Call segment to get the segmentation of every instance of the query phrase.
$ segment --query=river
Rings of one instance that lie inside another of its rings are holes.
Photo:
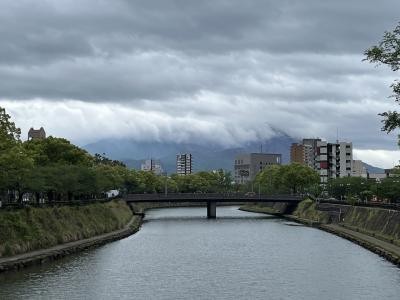
[[[133,236],[47,264],[19,271],[0,274],[0,299],[301,299],[400,299],[400,269],[382,258],[346,240],[320,230],[300,225],[270,216],[239,211],[236,207],[217,207],[217,220],[207,220],[205,208],[177,208],[148,210],[142,229]]]

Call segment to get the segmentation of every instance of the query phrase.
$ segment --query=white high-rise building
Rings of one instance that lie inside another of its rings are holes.
[[[357,160],[354,167],[358,169],[353,173],[354,161],[353,163],[352,142],[342,142],[330,143],[317,138],[308,138],[303,140],[301,144],[293,144],[291,148],[291,162],[298,162],[309,166],[318,172],[320,176],[320,182],[324,184],[330,179],[339,177],[356,176],[355,174],[362,173],[362,162]]]
[[[193,170],[193,165],[192,154],[188,153],[186,154],[179,154],[177,155],[176,166],[176,170],[178,175],[182,175],[183,176],[187,175],[192,174]]]
[[[315,159],[316,165],[316,169],[320,175],[321,183],[327,183],[328,179],[343,177],[352,176],[353,160],[352,147],[352,143],[344,142],[329,143],[325,141],[317,141],[317,149]]]
[[[151,159],[147,159],[149,160],[145,160],[141,165],[141,170],[143,171],[152,172],[157,175],[161,175],[163,173],[163,169],[161,163],[157,160]]]

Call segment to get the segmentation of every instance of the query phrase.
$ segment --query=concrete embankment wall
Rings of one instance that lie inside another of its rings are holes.
[[[27,208],[9,211],[5,210],[0,211],[0,257],[4,257],[11,256],[36,250],[49,248],[58,245],[89,238],[123,228],[129,221],[132,217],[132,212],[129,207],[124,201],[119,200],[115,200],[107,203],[98,203],[81,206],[70,206],[39,208]]]
[[[298,208],[294,211],[293,215],[300,218],[310,220],[324,224],[332,223],[336,223],[346,228],[361,232],[392,243],[396,245],[400,246],[400,211],[394,210],[346,205],[342,205],[323,203],[318,204],[307,200],[299,204]]]
[[[296,203],[274,202],[258,202],[260,203],[247,204],[240,207],[241,210],[254,212],[265,213],[275,215],[281,215],[290,214],[294,212],[297,207]]]

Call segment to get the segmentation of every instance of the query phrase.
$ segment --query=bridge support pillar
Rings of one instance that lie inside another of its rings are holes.
[[[216,218],[216,202],[214,201],[207,201],[207,217],[210,218]]]

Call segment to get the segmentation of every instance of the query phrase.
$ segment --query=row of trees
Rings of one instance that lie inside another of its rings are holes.
[[[221,170],[214,172],[201,172],[187,176],[181,176],[173,175],[169,177],[159,176],[149,172],[130,170],[121,162],[109,159],[102,155],[97,154],[93,156],[84,150],[72,144],[66,139],[50,137],[43,140],[33,140],[22,142],[20,138],[20,130],[11,119],[4,109],[0,107],[0,200],[7,200],[20,203],[27,194],[36,201],[40,199],[46,199],[50,201],[67,201],[75,199],[91,199],[103,196],[104,192],[114,189],[130,193],[162,193],[166,188],[170,192],[223,192],[231,189],[231,175]]]
[[[337,199],[357,199],[365,201],[369,201],[376,197],[380,200],[385,200],[391,202],[396,202],[400,201],[400,168],[399,170],[395,170],[394,175],[399,174],[399,177],[396,176],[383,179],[378,182],[374,180],[360,177],[346,177],[334,179],[328,182],[327,190],[330,195]]]
[[[208,193],[219,192],[246,192],[256,185],[261,193],[287,193],[312,192],[318,190],[319,175],[310,168],[297,164],[293,164],[282,166],[272,166],[259,173],[254,182],[248,185],[241,186],[232,184],[233,179],[230,173],[222,170],[211,172],[200,172],[186,176],[179,176],[175,174],[168,177],[164,176],[158,176],[150,172],[130,170],[122,163],[98,154],[93,156],[84,150],[72,144],[66,139],[50,137],[43,140],[33,140],[22,142],[20,138],[20,129],[16,127],[4,109],[0,107],[0,199],[18,202],[22,202],[24,195],[29,195],[35,202],[44,199],[51,201],[67,201],[77,199],[91,199],[102,196],[105,191],[116,189],[129,193],[162,193],[166,190],[173,192],[189,193],[198,192]]]

